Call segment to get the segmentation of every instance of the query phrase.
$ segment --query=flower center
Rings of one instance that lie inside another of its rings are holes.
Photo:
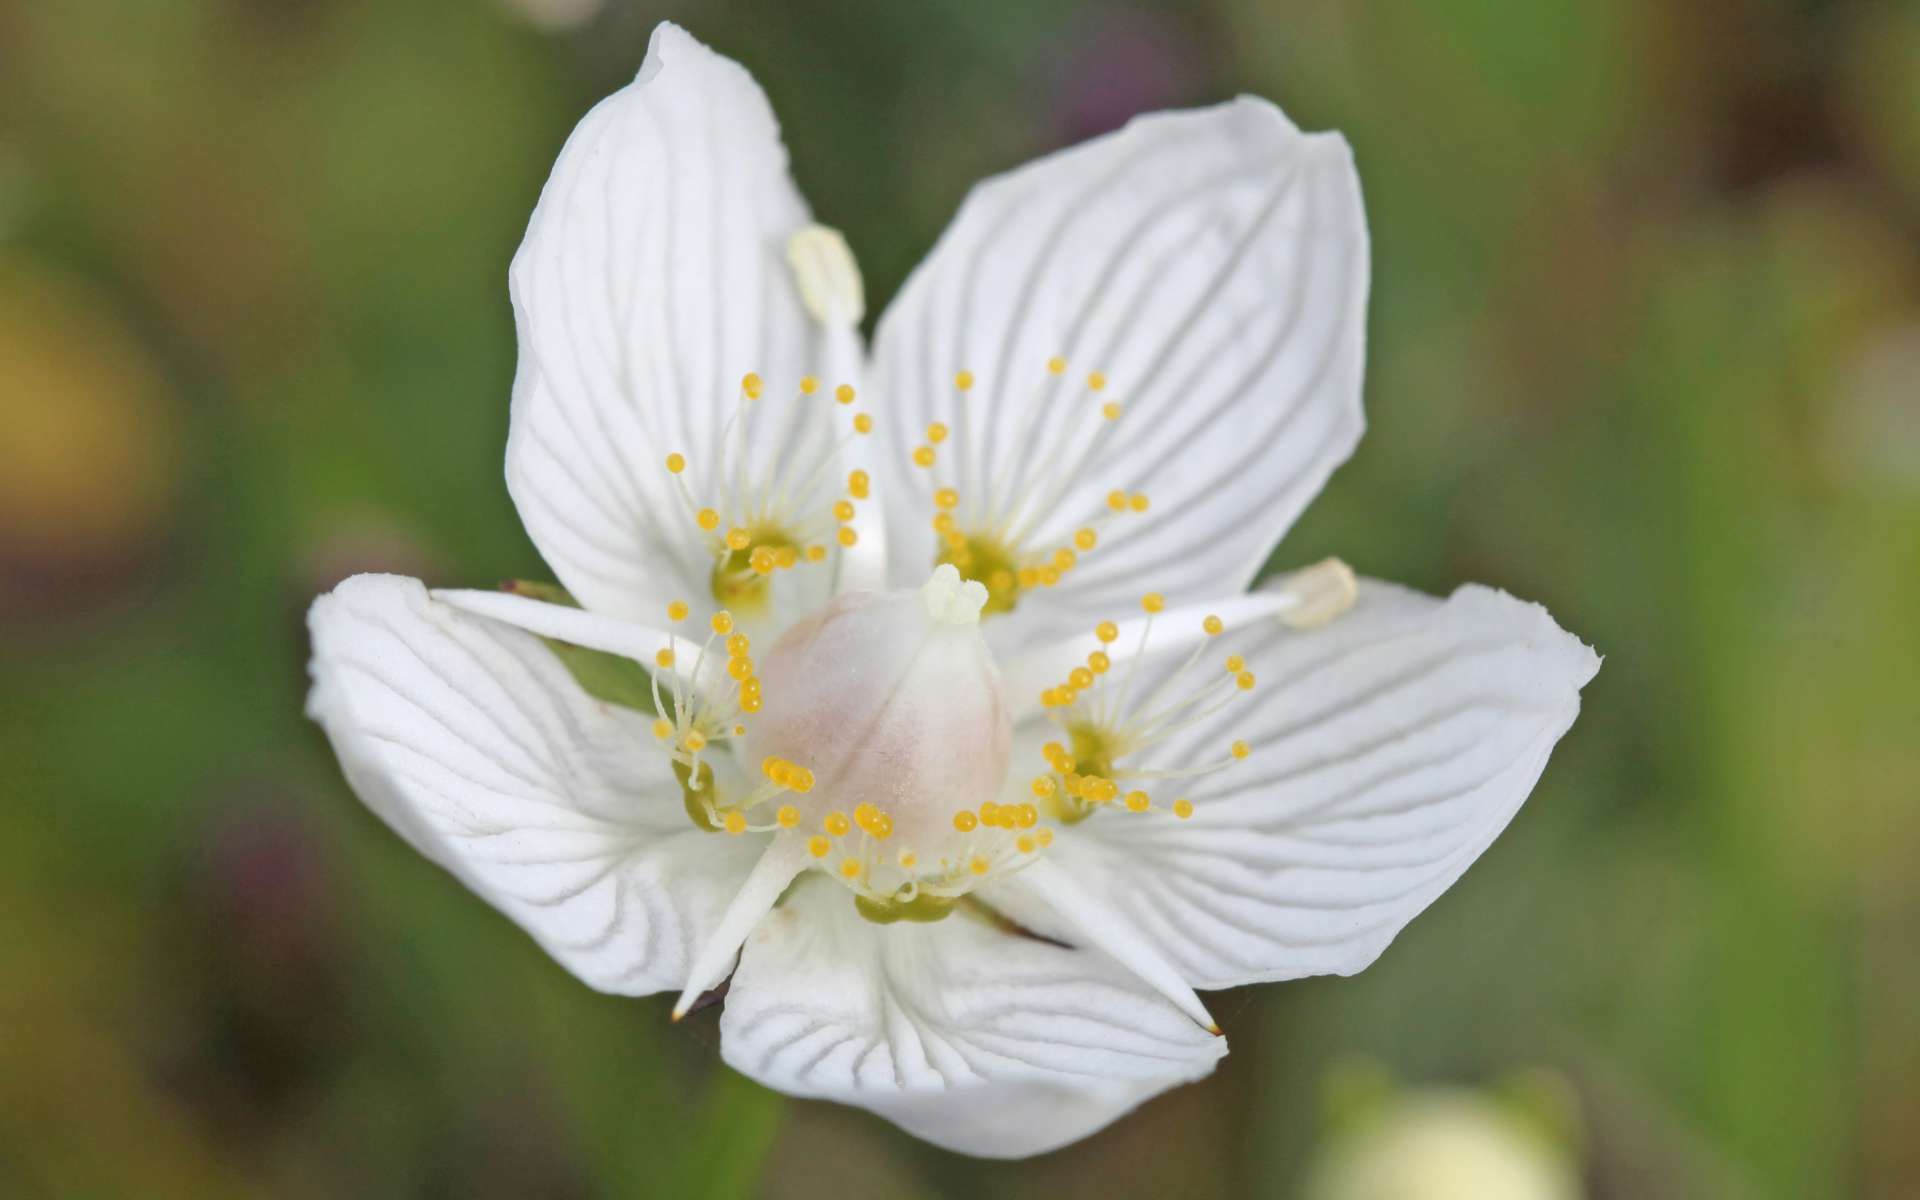
[[[940,539],[935,563],[952,565],[987,588],[986,614],[1012,612],[1026,590],[1056,586],[1099,543],[1101,525],[1122,514],[1148,511],[1147,495],[1112,490],[1099,510],[1080,514],[1075,528],[1062,501],[1096,461],[1111,428],[1123,415],[1123,406],[1114,400],[1097,400],[1109,386],[1102,372],[1089,373],[1080,388],[1064,383],[1066,362],[1057,356],[1048,361],[1046,375],[1027,403],[1021,429],[997,471],[965,463],[953,470],[942,465],[941,445],[956,434],[945,423],[935,422],[925,429],[925,441],[911,452],[912,462],[933,475],[934,528]],[[958,442],[965,445],[971,435],[973,372],[962,370],[955,377]],[[1051,410],[1067,405],[1065,428],[1052,438],[1041,436]]]
[[[857,502],[869,498],[871,483],[865,470],[848,473],[842,492],[834,469],[847,442],[872,431],[873,418],[864,412],[851,415],[849,432],[835,436],[830,421],[807,418],[805,406],[826,403],[819,381],[810,375],[798,381],[798,394],[792,399],[784,432],[776,438],[765,435],[769,419],[759,415],[766,384],[753,372],[742,378],[737,404],[709,462],[701,467],[675,451],[664,462],[675,481],[686,513],[699,528],[714,560],[708,574],[713,598],[721,606],[752,618],[767,608],[774,576],[800,566],[828,562],[835,549],[852,547],[859,539],[851,523]],[[855,388],[842,384],[832,394],[842,407],[855,403]]]
[[[808,855],[853,892],[863,913],[876,920],[935,919],[982,879],[1016,868],[1039,844],[1016,830],[981,825],[972,810],[998,791],[1006,771],[1011,733],[997,671],[977,627],[987,589],[942,565],[921,589],[881,593],[850,593],[784,634],[760,666],[767,700],[745,738],[746,759],[785,794],[775,824],[807,839]]]

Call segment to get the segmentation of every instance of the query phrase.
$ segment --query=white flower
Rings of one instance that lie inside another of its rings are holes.
[[[1361,1127],[1338,1138],[1321,1156],[1310,1174],[1304,1193],[1310,1200],[1500,1200],[1580,1200],[1585,1195],[1574,1154],[1498,1099],[1462,1089],[1427,1089],[1396,1098]]]
[[[365,803],[597,989],[681,993],[675,1014],[732,974],[720,1031],[725,1060],[774,1089],[865,1106],[938,1145],[980,1155],[1028,1156],[1083,1137],[1164,1088],[1208,1074],[1226,1046],[1193,990],[1362,969],[1499,834],[1537,779],[1597,660],[1538,608],[1478,587],[1436,601],[1323,563],[1248,593],[1272,546],[1358,440],[1368,251],[1357,178],[1340,137],[1303,134],[1263,100],[1156,116],[981,185],[882,319],[870,358],[859,343],[863,290],[845,241],[809,221],[765,99],[745,70],[663,24],[636,81],[587,114],[563,149],[510,273],[520,343],[506,478],[527,530],[580,609],[502,593],[430,591],[409,578],[358,576],[315,604],[312,710]],[[624,655],[653,669],[659,718],[591,698],[539,636]]]

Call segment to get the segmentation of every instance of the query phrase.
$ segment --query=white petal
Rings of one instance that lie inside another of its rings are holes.
[[[1362,430],[1361,392],[1369,246],[1358,184],[1347,144],[1336,134],[1302,134],[1271,103],[1246,98],[1215,108],[1142,117],[1120,131],[981,184],[886,314],[878,331],[873,375],[893,418],[886,423],[900,464],[930,421],[954,428],[937,473],[967,499],[987,497],[1003,469],[1013,484],[1037,480],[1042,507],[1029,550],[1069,545],[1072,532],[1102,513],[1108,490],[1145,491],[1152,509],[1112,520],[1095,549],[1056,588],[1028,592],[995,634],[1002,646],[1018,644],[1021,630],[1074,630],[1126,612],[1144,591],[1161,590],[1173,604],[1243,591],[1278,538],[1354,446]],[[934,553],[928,509],[891,521],[897,570],[916,569]],[[929,497],[930,472],[896,464],[895,487]],[[952,380],[963,368],[976,376],[963,411]],[[1051,383],[1044,364],[1055,354],[1069,361],[1066,373]],[[1097,428],[1101,442],[1083,468],[1071,467]],[[1106,399],[1125,407],[1111,426],[1097,416]],[[1108,379],[1098,397],[1083,382],[1096,369]]]
[[[805,839],[796,835],[776,834],[704,943],[697,952],[670,1017],[678,1022],[703,992],[719,983],[726,975],[745,939],[772,909],[792,882],[810,864]]]
[[[760,840],[699,832],[685,817],[680,790],[663,756],[652,756],[647,719],[588,697],[549,650],[530,634],[437,604],[416,579],[361,575],[348,580],[313,605],[310,715],[323,725],[357,794],[392,827],[528,931],[556,959],[594,988],[638,995],[681,986],[690,960],[751,867]]]
[[[1579,709],[1579,690],[1597,670],[1598,658],[1539,608],[1485,587],[1465,586],[1445,602],[1386,584],[1362,580],[1356,607],[1320,629],[1298,632],[1273,621],[1216,640],[1220,655],[1243,653],[1260,681],[1254,693],[1123,766],[1166,767],[1225,760],[1233,739],[1250,743],[1250,758],[1188,784],[1147,784],[1163,802],[1188,794],[1196,806],[1192,818],[1104,811],[1061,831],[1048,855],[1141,932],[1199,989],[1327,973],[1352,974],[1367,965],[1492,842],[1522,804]],[[1017,876],[990,897],[1035,929],[1066,928],[1022,899]],[[1162,659],[1143,678],[1142,691],[1169,668]]]
[[[749,938],[731,985],[721,1026],[723,1056],[734,1068],[780,1091],[863,1106],[936,1145],[975,1155],[1010,1158],[1039,1154],[1091,1134],[1159,1091],[1210,1073],[1226,1046],[1098,952],[1071,950],[992,928],[960,912],[936,924],[872,925],[858,916],[844,892],[825,880],[805,881]]]
[[[1091,895],[1070,872],[1043,858],[1030,864],[1019,876],[1022,882],[1080,935],[1075,942],[1096,947],[1128,969],[1146,985],[1178,1007],[1209,1033],[1218,1036],[1222,1031],[1192,989],[1160,953],[1154,942],[1107,909],[1107,897]]]
[[[703,504],[734,475],[721,461],[723,432],[737,405],[742,377],[756,371],[767,383],[748,438],[748,462],[767,465],[778,447],[823,446],[830,435],[830,400],[797,400],[800,377],[823,369],[824,339],[803,308],[787,257],[790,238],[809,223],[807,208],[788,175],[787,156],[766,98],[743,67],[715,54],[674,25],[658,26],[637,79],[583,117],[557,161],[513,264],[511,282],[520,349],[507,462],[508,485],[530,535],[562,583],[587,607],[614,615],[654,619],[669,599],[705,600],[714,559],[663,461],[670,452],[685,454],[688,487]]]

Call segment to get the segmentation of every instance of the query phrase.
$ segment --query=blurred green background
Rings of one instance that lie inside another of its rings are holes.
[[[1920,1186],[1920,389],[1920,5],[1819,0],[1085,3],[1024,0],[475,0],[0,0],[0,1197],[1294,1196],[1339,1122],[1347,1060],[1377,1063],[1401,1083],[1496,1087],[1516,1070],[1545,1069],[1576,1099],[1578,1133],[1564,1135],[1595,1197],[1913,1197]],[[1538,600],[1608,656],[1579,721],[1514,827],[1371,971],[1216,997],[1234,1049],[1217,1075],[1066,1151],[1025,1164],[974,1163],[924,1147],[860,1112],[777,1099],[718,1067],[713,1013],[670,1028],[666,1001],[596,996],[354,803],[303,713],[306,604],[348,572],[390,568],[457,585],[544,574],[500,480],[514,347],[504,272],[547,169],[575,119],[633,74],[662,16],[748,64],[771,94],[816,213],[850,232],[878,309],[938,232],[971,181],[1155,108],[1258,92],[1355,145],[1376,245],[1366,442],[1281,550],[1276,564],[1339,553],[1364,571],[1439,591],[1478,579]]]

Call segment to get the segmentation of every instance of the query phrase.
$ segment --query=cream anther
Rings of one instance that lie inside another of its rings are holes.
[[[840,231],[825,226],[813,225],[799,231],[788,242],[788,256],[803,303],[811,316],[824,324],[843,325],[857,324],[865,316],[863,280],[852,252]]]
[[[977,624],[982,610],[988,599],[988,589],[977,581],[961,579],[958,569],[950,564],[940,564],[920,591],[928,614],[935,623],[963,627]]]
[[[1291,628],[1306,630],[1323,626],[1352,608],[1357,598],[1357,580],[1351,568],[1338,558],[1329,558],[1287,576],[1279,590],[1296,601],[1278,613],[1278,619]]]

